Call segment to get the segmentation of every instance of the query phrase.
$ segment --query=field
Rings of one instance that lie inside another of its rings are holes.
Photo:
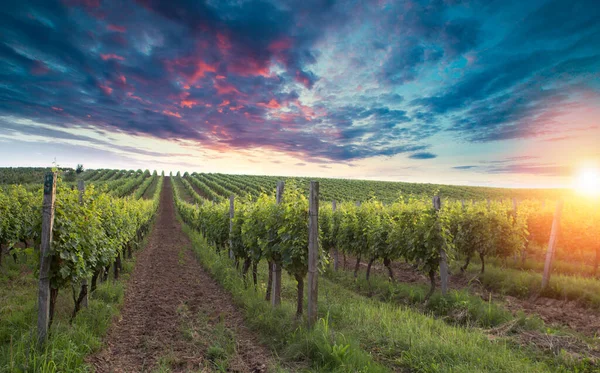
[[[166,175],[140,170],[57,170],[58,177],[49,272],[51,322],[47,339],[38,342],[37,331],[43,184],[46,169],[0,169],[0,372],[122,371],[354,372],[592,372],[600,370],[600,239],[600,207],[597,200],[579,198],[567,191],[488,188],[352,180],[193,173]],[[318,290],[316,321],[311,323],[310,314],[309,246],[318,252]],[[318,245],[310,246],[309,216],[316,211],[310,204],[309,180],[319,181]],[[542,287],[546,255],[556,210],[560,210],[559,231],[548,284]],[[277,182],[285,182],[277,196]],[[440,206],[431,200],[439,195]]]

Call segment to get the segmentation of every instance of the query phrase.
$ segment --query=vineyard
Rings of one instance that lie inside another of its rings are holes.
[[[125,371],[140,371],[139,361],[146,361],[159,371],[344,371],[493,372],[598,371],[600,367],[600,201],[559,190],[506,189],[354,180],[192,173],[166,176],[140,170],[58,170],[28,169],[0,169],[0,295],[2,302],[0,334],[0,371],[108,371],[119,367]],[[40,334],[41,300],[36,301],[36,290],[49,287],[47,334]],[[153,339],[143,339],[139,323],[151,326]],[[53,218],[48,231],[47,214],[52,193]],[[118,280],[127,277],[137,255],[130,284]],[[122,322],[114,324],[113,315],[122,312]]]

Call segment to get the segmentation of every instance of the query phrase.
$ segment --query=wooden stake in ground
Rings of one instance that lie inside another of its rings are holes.
[[[442,295],[446,296],[448,288],[448,270],[447,255],[444,247],[440,247],[439,250],[440,258],[439,271],[440,269],[441,287]],[[437,213],[441,208],[441,200],[439,196],[433,196],[433,207]],[[437,228],[441,230],[441,227]]]
[[[309,236],[308,259],[308,324],[309,328],[315,325],[317,320],[318,277],[318,268],[319,246],[318,242],[319,232],[318,220],[319,202],[319,183],[311,180],[310,185],[309,210]]]
[[[229,218],[230,216],[229,236],[230,237],[229,244],[230,247],[229,252],[230,259],[234,259],[234,254],[232,248],[233,247],[231,238],[233,229],[234,208],[234,200],[235,196],[232,194],[230,197]]]
[[[38,302],[38,321],[37,325],[38,337],[38,345],[42,345],[45,341],[47,337],[50,317],[50,280],[49,276],[50,264],[52,259],[50,255],[54,214],[54,207],[56,191],[56,172],[50,172],[45,175],[42,214],[42,230],[41,234],[40,263]]]
[[[80,294],[78,299],[81,299],[79,306],[87,309],[88,305],[88,298],[89,300],[88,291],[88,283],[87,278],[82,280]],[[78,179],[79,202],[81,204],[83,204],[83,198],[85,190],[85,184],[83,179]],[[77,310],[77,304],[76,307]]]
[[[563,205],[563,200],[559,200],[556,207],[553,220],[546,256],[542,284],[542,290],[546,288],[549,282],[552,268],[552,263],[556,246],[558,240],[558,236],[560,227],[560,221]]]
[[[281,302],[281,276],[282,272],[281,263],[274,261],[273,264],[273,273],[272,280],[273,282],[272,287],[271,300],[272,306],[278,306]],[[276,194],[276,200],[277,204],[281,204],[284,188],[284,181],[278,181],[277,185]]]

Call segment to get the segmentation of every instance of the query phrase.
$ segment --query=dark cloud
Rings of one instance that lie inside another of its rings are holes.
[[[415,153],[409,156],[409,158],[414,159],[432,159],[437,157],[437,155],[429,152],[418,152],[420,153]]]
[[[0,115],[52,124],[57,130],[42,130],[50,138],[70,139],[69,128],[76,126],[170,139],[189,139],[204,148],[221,151],[259,147],[288,153],[305,161],[324,163],[409,153],[412,159],[430,159],[436,156],[429,152],[431,136],[443,131],[472,142],[500,141],[555,134],[560,129],[555,117],[577,104],[579,91],[596,100],[599,95],[600,54],[596,45],[600,37],[600,9],[594,0],[543,1],[509,4],[497,1],[446,1],[438,0],[363,2],[318,0],[273,2],[261,0],[245,1],[148,0],[113,2],[64,0],[7,1],[0,12]],[[352,69],[338,77],[336,66],[320,66],[332,49],[335,63],[347,62]],[[6,132],[26,134],[29,129],[6,128]],[[347,88],[356,81],[358,87]]]

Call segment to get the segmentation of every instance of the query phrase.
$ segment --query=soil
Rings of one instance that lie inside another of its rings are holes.
[[[540,317],[546,324],[569,328],[588,336],[594,337],[600,333],[600,314],[592,309],[584,307],[575,301],[560,300],[543,297],[532,299],[521,299],[491,291],[483,286],[475,276],[459,273],[449,275],[449,289],[468,289],[472,293],[487,301],[491,293],[492,298],[504,304],[506,308],[515,314],[520,310],[527,315],[535,315]],[[399,262],[393,262],[394,276],[396,281],[404,283],[416,283],[429,285],[429,279],[410,264]],[[380,263],[373,263],[372,272],[387,276],[387,269]],[[353,270],[356,258],[348,256],[346,266],[347,270]],[[361,269],[359,275],[364,276],[367,264],[361,261]],[[439,289],[440,280],[438,275],[436,284]],[[340,265],[343,266],[343,260],[340,256]]]
[[[160,176],[157,176],[153,181],[148,187],[145,191],[142,197],[144,199],[149,200],[147,199],[152,199],[158,183],[160,179]]]
[[[210,201],[211,199],[209,196],[200,189],[192,182],[190,180],[190,184],[196,193],[203,198]],[[188,180],[189,182],[189,177]]]
[[[193,197],[188,190],[189,189],[186,189],[181,180],[176,178],[175,180],[174,178],[174,183],[179,192],[180,198],[184,200],[184,201],[188,203],[192,204],[196,203]]]
[[[87,360],[99,372],[139,372],[152,371],[160,360],[167,358],[172,372],[201,371],[204,366],[211,366],[206,350],[211,344],[211,340],[195,341],[185,336],[183,328],[187,317],[182,310],[189,315],[201,315],[210,321],[203,328],[211,329],[211,319],[223,324],[234,333],[236,346],[234,355],[229,358],[229,372],[264,372],[272,365],[273,357],[270,351],[259,343],[256,337],[244,326],[243,315],[234,305],[231,296],[216,283],[197,261],[190,251],[191,243],[176,218],[171,181],[165,176],[158,215],[147,245],[137,256],[135,267],[129,280],[120,317],[114,321],[105,340],[105,348]],[[209,333],[203,337],[210,340]]]

